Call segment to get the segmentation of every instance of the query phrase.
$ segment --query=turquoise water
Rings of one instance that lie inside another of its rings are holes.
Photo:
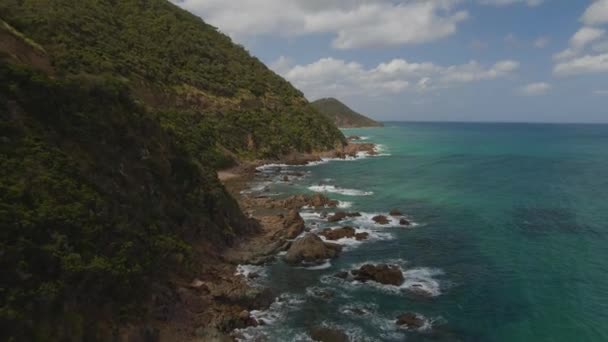
[[[351,196],[328,192],[330,197],[353,204],[348,210],[366,213],[386,213],[392,208],[398,208],[417,224],[416,228],[380,227],[364,222],[352,222],[377,234],[376,238],[357,246],[351,246],[326,269],[314,270],[289,267],[280,262],[267,267],[262,282],[283,293],[283,302],[274,308],[274,322],[259,330],[271,340],[305,340],[310,327],[321,325],[336,327],[347,332],[354,341],[608,341],[608,125],[472,124],[388,123],[386,128],[346,130],[345,135],[353,134],[368,137],[370,142],[382,144],[387,155],[350,161],[336,161],[298,169],[309,173],[292,184],[272,183],[271,193],[307,192],[310,185],[332,185],[339,188],[374,192],[366,196]],[[420,297],[407,290],[344,282],[330,276],[338,271],[348,270],[363,262],[395,262],[416,280],[436,291],[433,297]],[[403,312],[415,312],[427,318],[431,327],[422,331],[410,331],[394,328],[394,317]],[[319,227],[312,213],[304,213],[312,230]],[[315,296],[319,289],[333,292],[329,299]],[[353,306],[367,311],[364,315],[348,313]]]

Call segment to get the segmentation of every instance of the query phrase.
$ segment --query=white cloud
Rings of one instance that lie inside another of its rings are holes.
[[[588,27],[583,27],[576,32],[570,40],[571,46],[576,49],[582,49],[588,44],[592,42],[601,38],[605,34],[605,30],[596,28]]]
[[[482,5],[483,4],[498,6],[503,6],[510,5],[518,3],[524,3],[529,6],[532,7],[538,6],[544,2],[544,0],[481,0],[479,1]]]
[[[608,72],[608,53],[597,55],[587,55],[558,63],[554,67],[554,73],[559,76],[564,76],[580,74],[599,73]]]
[[[399,45],[428,42],[450,36],[456,32],[458,24],[468,18],[468,12],[455,9],[460,0],[356,0],[349,1],[325,0],[172,0],[182,7],[200,16],[223,31],[235,37],[264,34],[283,36],[292,36],[329,33],[334,35],[332,46],[339,49],[344,49]]]
[[[576,32],[571,38],[569,42],[569,47],[553,56],[556,63],[553,69],[555,75],[562,76],[608,72],[608,42],[600,40],[606,35],[606,30],[592,26],[608,23],[608,0],[595,0],[588,7],[581,18],[581,20],[585,25]],[[600,53],[595,55],[591,53]]]
[[[601,24],[608,23],[608,0],[595,0],[586,10],[583,15],[581,19],[585,24],[590,25],[596,25]]]
[[[548,46],[550,42],[550,38],[542,36],[540,37],[539,37],[533,42],[533,46],[537,48],[544,48]]]
[[[362,64],[331,58],[322,58],[315,62],[305,65],[292,66],[289,70],[276,70],[288,80],[303,91],[311,99],[320,97],[333,96],[380,96],[400,93],[404,91],[421,91],[454,86],[458,84],[495,79],[508,76],[518,69],[519,62],[508,60],[498,62],[490,66],[484,66],[475,61],[460,65],[442,66],[427,62],[416,63],[401,59],[396,59],[380,64],[373,68],[365,68]],[[283,63],[276,63],[272,65],[280,65]]]
[[[605,30],[596,28],[588,27],[582,27],[572,36],[569,42],[570,47],[554,55],[553,58],[557,61],[562,61],[575,58],[580,55],[585,49],[587,45],[603,37],[605,33]]]
[[[543,95],[547,93],[552,87],[551,85],[545,82],[540,82],[536,83],[531,83],[523,86],[519,88],[520,93],[527,96],[534,96]]]

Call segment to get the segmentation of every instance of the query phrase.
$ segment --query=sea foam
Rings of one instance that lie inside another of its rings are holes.
[[[353,189],[341,188],[337,187],[333,185],[315,185],[308,187],[308,189],[317,192],[335,193],[347,196],[366,196],[373,195],[373,192],[369,191],[365,191]]]

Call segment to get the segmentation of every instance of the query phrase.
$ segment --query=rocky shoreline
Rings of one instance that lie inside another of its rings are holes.
[[[229,170],[219,171],[218,176],[238,202],[242,210],[258,223],[258,229],[250,235],[239,237],[229,249],[205,255],[209,259],[199,265],[200,269],[190,282],[177,284],[175,292],[167,290],[153,298],[157,319],[162,323],[157,329],[159,340],[206,341],[235,341],[237,337],[234,330],[266,324],[262,319],[256,321],[250,311],[267,309],[279,294],[273,293],[268,289],[250,284],[251,280],[259,276],[255,273],[241,274],[237,271],[237,265],[262,265],[275,261],[280,252],[286,263],[296,265],[315,265],[339,256],[342,246],[328,241],[346,238],[361,240],[367,239],[367,233],[356,233],[352,227],[326,230],[317,234],[306,232],[305,222],[298,212],[303,207],[321,209],[338,207],[338,202],[320,194],[308,195],[296,195],[280,199],[263,196],[252,196],[242,192],[255,177],[258,166],[279,162],[286,165],[303,165],[329,158],[343,159],[377,154],[376,145],[369,143],[352,143],[357,137],[351,137],[347,145],[331,151],[307,154],[293,153],[278,161],[260,161],[242,164]],[[330,222],[337,222],[346,216],[359,214],[338,211],[326,219]]]

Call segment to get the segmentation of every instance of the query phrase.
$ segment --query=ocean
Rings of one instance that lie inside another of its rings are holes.
[[[322,192],[337,200],[345,210],[361,212],[363,216],[340,224],[354,226],[371,233],[368,241],[347,243],[341,256],[323,265],[307,269],[288,266],[281,261],[265,267],[242,267],[263,274],[257,281],[283,294],[270,310],[253,314],[269,323],[265,327],[248,329],[242,333],[250,338],[263,335],[270,341],[308,341],[307,333],[312,327],[325,326],[342,330],[356,341],[608,341],[608,125],[444,123],[386,123],[386,128],[344,129],[345,135],[357,135],[369,142],[380,144],[380,155],[345,161],[332,161],[296,168],[306,175],[287,184],[279,180],[263,184],[270,193],[280,196],[288,194]],[[407,282],[400,287],[358,283],[332,277],[336,272],[355,268],[366,263],[391,263],[401,266]],[[399,209],[415,226],[406,228],[397,224],[385,226],[375,225],[371,219],[374,214],[387,214],[393,208]],[[395,326],[395,317],[406,312],[413,312],[426,319],[423,329],[401,329]],[[303,210],[302,214],[313,231],[328,225],[313,210]],[[421,296],[410,290],[415,286],[428,294]]]

